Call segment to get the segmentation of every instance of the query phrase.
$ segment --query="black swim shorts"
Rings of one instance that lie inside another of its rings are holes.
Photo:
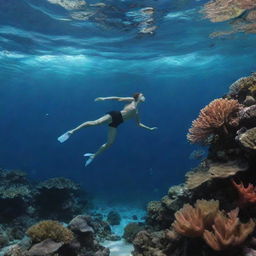
[[[122,115],[120,111],[111,111],[106,114],[109,114],[112,118],[112,122],[108,125],[111,127],[117,128],[121,123],[123,123],[124,120],[123,119]]]

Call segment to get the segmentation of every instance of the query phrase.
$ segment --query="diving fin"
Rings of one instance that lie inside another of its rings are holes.
[[[89,157],[86,162],[85,165],[86,166],[87,166],[93,161],[95,154],[91,153],[87,153],[83,155],[86,157]]]
[[[57,140],[61,143],[65,142],[68,138],[69,140],[70,134],[67,132],[57,138]]]

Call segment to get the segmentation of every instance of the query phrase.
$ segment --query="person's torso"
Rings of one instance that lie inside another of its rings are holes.
[[[133,102],[125,106],[123,110],[122,109],[121,114],[124,120],[127,120],[135,117],[137,113],[137,107],[135,103],[136,102]]]

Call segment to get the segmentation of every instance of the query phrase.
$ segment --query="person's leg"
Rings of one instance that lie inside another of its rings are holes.
[[[85,166],[89,165],[93,160],[94,158],[103,152],[111,146],[114,142],[116,137],[117,131],[117,129],[113,127],[109,127],[108,134],[107,142],[101,146],[95,154],[89,153],[84,154],[85,157],[89,157],[89,158],[86,162]]]
[[[98,151],[94,154],[94,157],[98,156],[100,154],[110,147],[114,142],[116,137],[117,131],[117,129],[113,127],[109,127],[108,134],[107,142],[100,147]]]
[[[98,119],[93,121],[87,121],[83,123],[74,129],[70,131],[72,133],[82,128],[88,127],[91,126],[101,125],[103,124],[110,123],[112,121],[112,117],[108,114],[105,115]]]

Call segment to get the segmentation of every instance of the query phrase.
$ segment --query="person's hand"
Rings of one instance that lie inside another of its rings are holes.
[[[153,127],[149,129],[152,131],[158,129],[158,127]]]
[[[95,102],[99,101],[103,101],[105,99],[103,97],[99,97],[95,99]]]

